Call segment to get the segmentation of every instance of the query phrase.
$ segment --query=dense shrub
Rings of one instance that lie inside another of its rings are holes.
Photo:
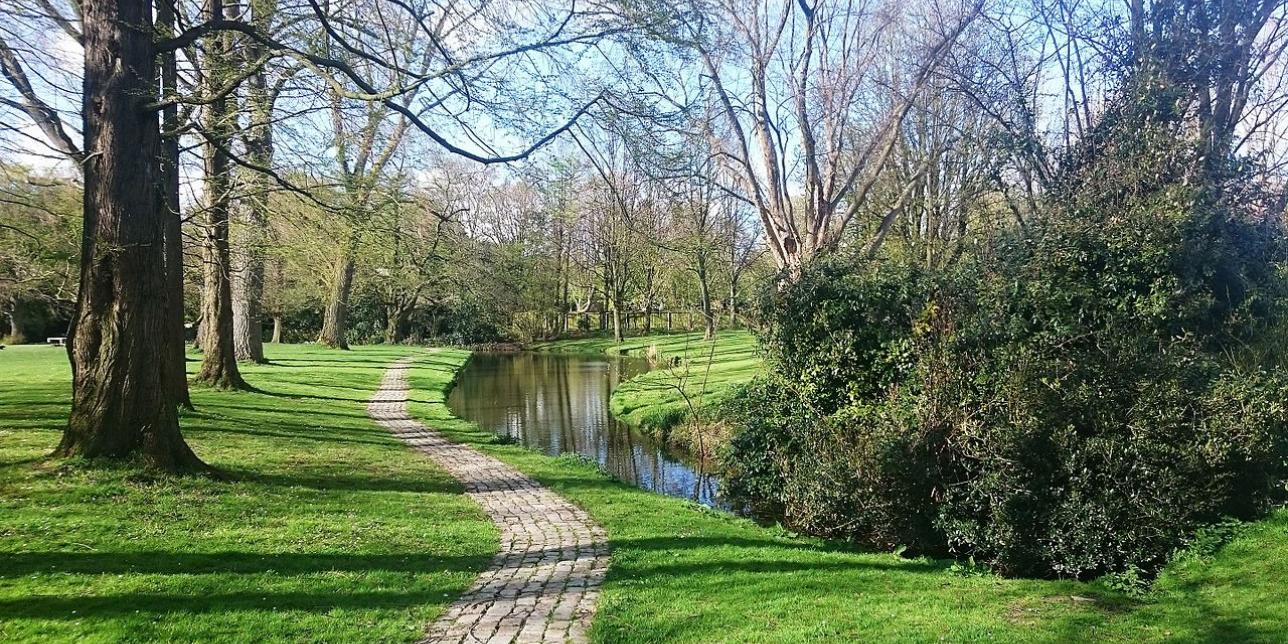
[[[1127,100],[1067,159],[1042,216],[1027,229],[1004,232],[948,270],[894,268],[895,261],[830,261],[811,266],[796,283],[768,294],[762,311],[771,375],[744,390],[732,409],[743,425],[730,448],[728,492],[776,513],[795,528],[887,547],[897,544],[973,557],[1009,573],[1076,576],[1155,568],[1199,528],[1228,516],[1251,518],[1281,497],[1288,463],[1288,381],[1277,374],[1278,352],[1249,350],[1282,328],[1281,223],[1261,220],[1257,196],[1238,165],[1205,159],[1162,101]]]

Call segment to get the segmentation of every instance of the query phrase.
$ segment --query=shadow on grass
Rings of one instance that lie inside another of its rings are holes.
[[[302,611],[323,613],[338,609],[376,609],[407,608],[443,602],[442,593],[426,587],[422,592],[322,592],[318,593],[296,592],[278,593],[256,590],[242,592],[194,595],[179,594],[127,593],[93,596],[38,596],[12,600],[0,600],[0,618],[83,620],[87,618],[107,618],[134,615],[143,612],[160,615],[213,613],[230,613],[244,611]],[[253,634],[243,633],[247,637],[253,642]]]
[[[399,477],[376,474],[371,476],[361,475],[346,475],[338,476],[308,473],[290,474],[278,474],[241,470],[225,467],[220,470],[234,483],[251,483],[283,487],[300,487],[318,490],[336,490],[340,491],[428,493],[445,494],[461,494],[464,490],[460,484],[446,478],[426,478],[422,476]]]
[[[251,437],[264,437],[325,443],[386,446],[398,444],[392,441],[376,438],[367,439],[343,436],[332,433],[322,433],[311,427],[312,431],[279,432],[253,429],[238,429],[226,427],[187,427],[184,432],[194,437],[206,434],[230,434]],[[376,436],[377,432],[364,432],[360,430],[346,430],[342,434],[356,434],[369,433]]]
[[[300,575],[323,572],[377,572],[476,571],[490,556],[435,555],[426,553],[363,554],[329,553],[264,553],[229,551],[202,553],[159,551],[127,552],[56,552],[0,553],[0,579],[51,573],[96,575],[147,574],[250,574],[271,572],[283,575]],[[827,549],[768,540],[704,537],[655,537],[651,538],[613,540],[613,549],[620,550],[680,552],[685,550],[719,548],[714,555],[706,554],[703,561],[625,568],[621,571],[637,579],[655,575],[676,575],[743,571],[771,574],[860,568],[918,573],[941,573],[949,562],[925,561],[858,562],[845,560],[812,562],[772,558],[769,548],[781,555],[786,552],[818,553]],[[567,554],[560,546],[531,552],[530,556],[539,558],[551,553],[566,558]],[[757,559],[747,555],[763,552],[767,558]]]

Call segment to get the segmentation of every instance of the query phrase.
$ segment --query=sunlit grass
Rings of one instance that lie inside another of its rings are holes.
[[[364,407],[389,362],[416,349],[366,347],[343,353],[302,346],[268,346],[272,365],[244,367],[246,378],[262,393],[230,393],[194,388],[195,411],[182,416],[183,431],[196,452],[229,479],[155,476],[133,466],[47,461],[67,415],[70,376],[64,351],[23,345],[0,352],[0,641],[373,641],[415,641],[434,617],[473,581],[497,547],[498,532],[455,482],[423,456],[409,450],[367,419]]]
[[[598,641],[920,642],[925,641],[1073,642],[1282,642],[1288,630],[1288,512],[1257,523],[1210,557],[1187,559],[1168,568],[1154,591],[1141,598],[1125,597],[1101,583],[1003,579],[954,567],[950,562],[854,551],[842,545],[806,538],[615,482],[578,458],[547,456],[497,441],[495,436],[451,415],[442,401],[447,387],[469,355],[463,351],[365,347],[345,354],[306,347],[269,347],[275,365],[246,368],[261,394],[193,390],[199,412],[184,415],[185,431],[198,454],[231,476],[229,481],[154,476],[133,467],[46,462],[67,411],[68,375],[64,352],[43,347],[13,347],[0,354],[0,641],[404,641],[418,638],[424,626],[466,587],[496,549],[496,531],[446,474],[366,420],[363,406],[390,360],[415,352],[412,410],[446,435],[513,464],[591,512],[608,532],[614,556],[591,635]]]
[[[824,541],[799,537],[677,499],[657,495],[612,480],[588,464],[572,457],[549,457],[517,446],[498,444],[494,435],[453,416],[441,401],[457,367],[467,359],[466,351],[437,350],[434,369],[417,369],[412,378],[417,400],[411,411],[450,437],[509,462],[588,510],[608,531],[614,556],[592,632],[595,640],[609,642],[924,642],[928,641],[1079,642],[1094,641],[1283,642],[1288,626],[1282,586],[1288,575],[1288,513],[1280,513],[1221,550],[1214,558],[1169,570],[1156,592],[1140,599],[1129,598],[1098,582],[1004,579],[954,567],[947,561],[902,558],[890,553],[864,553]]]

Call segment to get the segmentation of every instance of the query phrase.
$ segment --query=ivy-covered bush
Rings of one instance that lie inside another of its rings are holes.
[[[913,270],[892,259],[818,262],[793,283],[768,294],[762,310],[770,375],[745,390],[731,408],[743,427],[728,451],[729,493],[776,514],[796,529],[888,547],[896,545],[968,556],[1012,574],[1080,576],[1157,567],[1200,528],[1228,517],[1251,518],[1282,498],[1288,460],[1288,380],[1278,374],[1279,352],[1258,347],[1283,329],[1282,223],[1265,217],[1243,169],[1233,160],[1212,161],[1187,135],[1166,94],[1126,99],[1066,160],[1039,218],[994,238],[950,269]]]

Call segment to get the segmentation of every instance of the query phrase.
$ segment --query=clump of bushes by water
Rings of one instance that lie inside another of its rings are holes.
[[[1108,573],[1150,574],[1206,524],[1256,516],[1283,499],[1288,457],[1288,379],[1281,375],[1279,346],[1266,347],[1283,329],[1282,223],[1266,215],[1265,200],[1238,160],[1213,161],[1186,134],[1184,118],[1169,111],[1176,99],[1154,91],[1129,94],[1067,159],[1040,215],[1025,228],[1002,232],[949,268],[917,268],[911,261],[851,259],[818,262],[786,288],[770,290],[762,307],[769,375],[742,390],[726,409],[740,425],[728,452],[726,493],[778,516],[795,529],[872,544],[971,558],[1008,574],[1084,577]]]

